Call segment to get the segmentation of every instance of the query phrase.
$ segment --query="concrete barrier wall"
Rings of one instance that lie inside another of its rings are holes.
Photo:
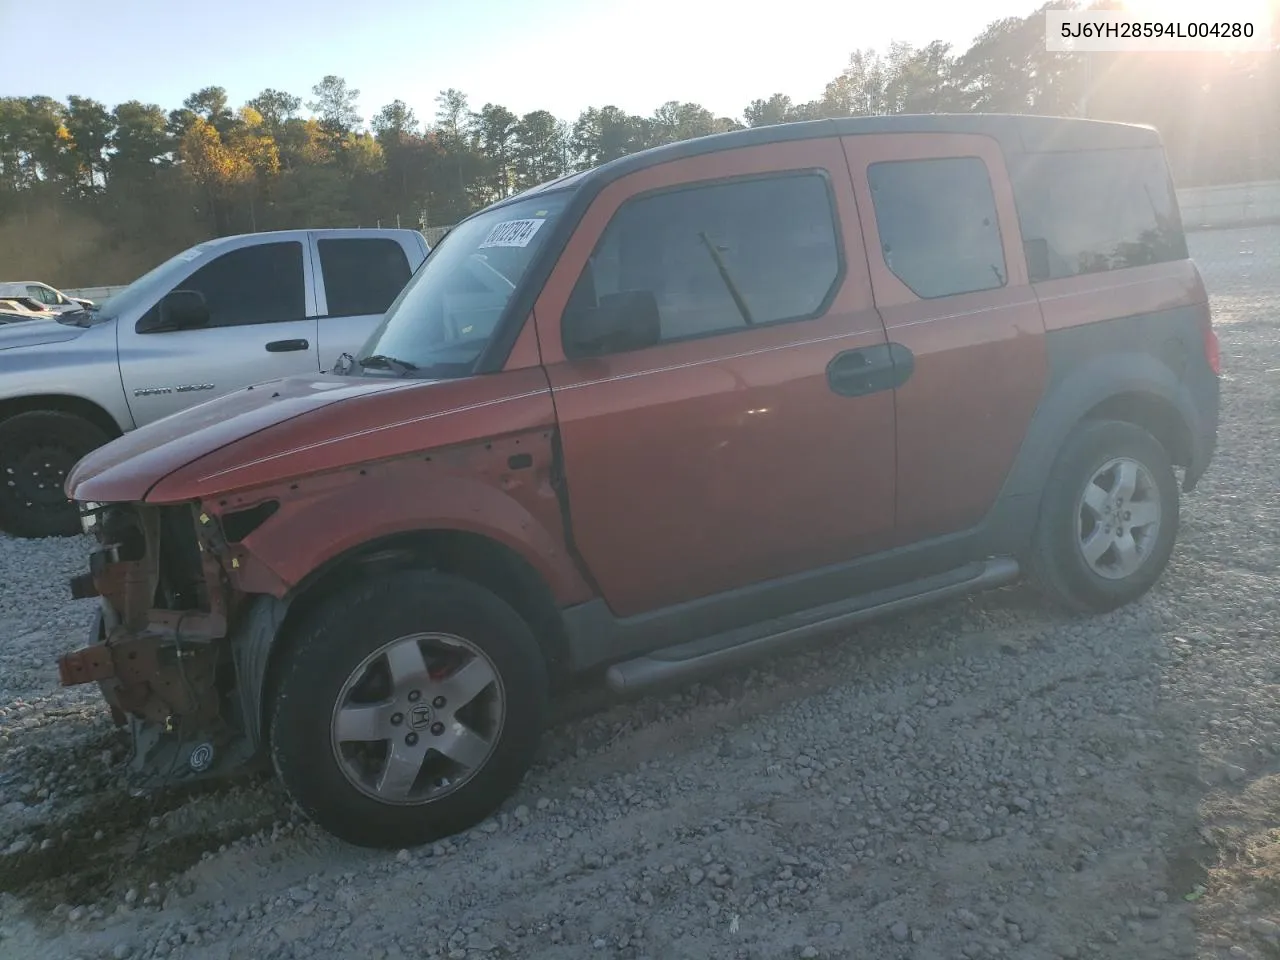
[[[68,289],[62,289],[63,293],[72,297],[90,299],[100,304],[110,296],[124,289],[124,285],[116,286],[103,286]]]
[[[1183,188],[1177,192],[1184,225],[1187,230],[1208,229],[1268,223],[1280,223],[1280,179],[1228,185]]]

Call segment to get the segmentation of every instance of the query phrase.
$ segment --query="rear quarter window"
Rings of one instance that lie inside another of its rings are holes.
[[[1135,267],[1187,258],[1188,252],[1174,189],[1162,149],[1154,148],[1028,154],[1011,159],[1010,167],[1031,280],[1046,280]]]
[[[384,313],[406,285],[412,272],[402,246],[391,238],[342,238],[318,240],[318,249],[324,281],[329,316],[360,316]]]

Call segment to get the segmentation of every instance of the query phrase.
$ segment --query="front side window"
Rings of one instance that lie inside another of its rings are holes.
[[[577,283],[567,310],[588,309],[605,296],[632,291],[651,292],[657,302],[662,342],[744,329],[750,326],[811,318],[824,310],[841,273],[841,255],[832,200],[825,175],[809,172],[699,185],[637,197],[623,204],[611,219]]]
[[[867,170],[883,258],[887,266],[918,298],[927,299],[1000,288],[1006,283],[1007,271],[991,180],[984,162],[976,156],[873,163]]]
[[[318,248],[329,316],[359,316],[384,313],[395,299],[408,281],[412,272],[402,246],[394,240],[387,238],[319,239]]]
[[[196,291],[202,294],[210,310],[209,327],[218,327],[275,323],[305,319],[306,315],[302,244],[296,240],[246,246],[223,253],[174,286],[173,290]],[[140,331],[147,329],[158,306],[152,308],[138,323]]]
[[[39,285],[29,285],[27,288],[28,295],[33,299],[39,302],[49,305],[58,305],[60,301],[56,293],[52,290],[46,287]]]
[[[501,318],[532,262],[547,240],[572,195],[567,192],[547,194],[485,210],[456,226],[431,252],[388,311],[355,359],[367,374],[388,367],[417,376],[468,376],[494,333]],[[375,356],[383,359],[367,365],[358,361]]]

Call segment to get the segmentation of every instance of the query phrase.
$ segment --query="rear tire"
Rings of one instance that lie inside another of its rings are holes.
[[[1072,612],[1094,613],[1110,611],[1139,599],[1156,583],[1166,567],[1173,550],[1179,524],[1179,491],[1168,452],[1154,437],[1136,425],[1121,421],[1090,421],[1082,424],[1069,436],[1052,469],[1043,494],[1030,560],[1031,572],[1043,594]]]
[[[505,601],[468,580],[429,571],[404,569],[351,587],[324,602],[299,628],[282,661],[269,708],[270,758],[290,798],[318,825],[344,841],[366,847],[389,848],[419,845],[462,831],[485,819],[514,792],[532,761],[546,719],[548,678],[544,655],[525,621]]]
[[[109,441],[110,437],[96,425],[77,415],[59,411],[36,410],[17,414],[0,422],[0,529],[16,537],[35,538],[76,535],[82,531],[76,507],[63,492],[66,477],[78,461],[93,450]]]

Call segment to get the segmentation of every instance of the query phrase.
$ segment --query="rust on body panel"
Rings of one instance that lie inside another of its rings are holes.
[[[1048,382],[1048,363],[1040,308],[1028,278],[1014,199],[1001,150],[995,140],[977,135],[888,134],[847,137],[843,140],[862,217],[874,294],[890,341],[905,345],[914,355],[915,372],[896,392],[897,450],[897,542],[907,543],[964,529],[978,523],[995,502]],[[866,168],[875,162],[976,156],[986,164],[995,199],[1007,273],[1006,285],[996,289],[929,299],[918,298],[889,268],[882,253]]]
[[[828,139],[763,146],[661,164],[626,175],[604,188],[585,214],[534,305],[540,344],[556,403],[565,458],[575,545],[612,610],[622,617],[883,548],[892,538],[894,499],[893,392],[853,398],[836,395],[826,383],[826,365],[841,351],[885,343],[884,330],[872,302],[856,209],[838,140]],[[625,200],[651,190],[737,176],[825,170],[832,190],[845,263],[844,277],[827,312],[815,319],[761,326],[596,358],[565,360],[559,321],[575,283],[609,220]]]
[[[130,715],[164,726],[176,715],[207,730],[228,730],[227,718],[221,716],[216,683],[220,652],[218,642],[225,636],[229,620],[234,615],[239,596],[223,589],[225,569],[219,557],[225,545],[208,515],[194,509],[182,510],[196,546],[203,589],[199,608],[174,610],[156,607],[157,586],[164,571],[160,542],[163,535],[157,509],[145,507],[114,506],[119,521],[110,524],[92,564],[93,591],[102,598],[111,619],[104,622],[102,641],[58,658],[60,682],[65,686],[98,682],[116,723],[122,725]]]

